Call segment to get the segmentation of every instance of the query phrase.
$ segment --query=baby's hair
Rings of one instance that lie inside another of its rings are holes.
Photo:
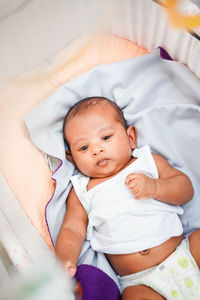
[[[69,147],[68,143],[67,143],[65,135],[65,126],[67,122],[67,121],[71,120],[76,116],[84,112],[88,109],[94,106],[99,105],[104,103],[108,103],[115,109],[120,121],[126,129],[127,127],[127,123],[125,119],[122,111],[118,105],[114,102],[106,98],[102,97],[88,97],[90,98],[85,98],[75,103],[75,105],[70,108],[66,115],[64,119],[63,126],[63,134],[65,141]]]

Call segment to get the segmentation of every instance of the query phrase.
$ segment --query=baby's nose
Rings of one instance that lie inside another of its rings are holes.
[[[99,154],[99,153],[103,152],[103,147],[100,145],[95,145],[92,150],[92,153],[94,156]]]

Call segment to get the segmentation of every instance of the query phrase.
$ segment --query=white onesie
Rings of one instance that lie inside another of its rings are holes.
[[[93,249],[100,252],[111,254],[121,254],[138,252],[158,245],[164,242],[173,236],[178,236],[182,234],[183,230],[181,222],[178,215],[183,215],[183,210],[181,207],[168,204],[152,199],[145,199],[135,200],[132,194],[125,184],[125,180],[128,174],[133,173],[143,173],[153,178],[158,178],[158,173],[155,162],[148,146],[133,150],[133,157],[137,158],[134,162],[111,178],[95,186],[87,192],[87,186],[90,178],[80,173],[71,178],[72,183],[77,196],[82,204],[88,215],[88,219],[87,238],[90,242]]]

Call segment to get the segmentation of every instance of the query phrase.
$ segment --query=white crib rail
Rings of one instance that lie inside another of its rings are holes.
[[[19,270],[19,272],[27,271],[27,269],[31,267],[32,263],[30,258],[22,244],[18,238],[12,227],[9,223],[7,218],[5,214],[0,209],[0,240],[4,247],[15,268]]]
[[[0,299],[14,300],[58,300],[74,300],[73,289],[73,284],[66,274],[64,270],[57,261],[55,256],[47,246],[29,220],[25,215],[7,184],[1,173],[0,174]]]

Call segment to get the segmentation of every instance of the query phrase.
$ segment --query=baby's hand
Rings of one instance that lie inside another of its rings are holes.
[[[76,269],[76,265],[69,261],[67,261],[64,263],[64,267],[67,272],[68,273],[70,277],[74,277],[76,273],[77,267]]]
[[[156,192],[156,181],[152,178],[142,173],[133,173],[128,175],[125,181],[125,183],[130,190],[136,200],[144,198],[143,199],[155,198]]]

